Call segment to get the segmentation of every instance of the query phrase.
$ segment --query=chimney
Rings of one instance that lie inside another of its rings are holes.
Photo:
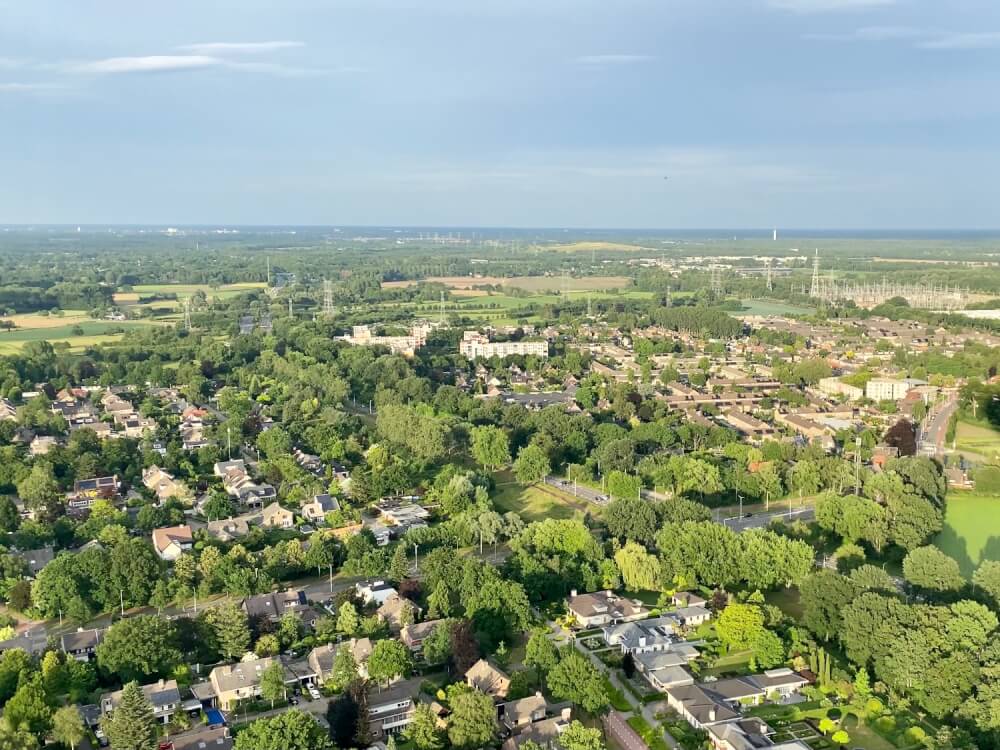
[[[716,709],[713,705],[713,707],[709,709],[708,715],[709,721],[715,722],[717,714]]]

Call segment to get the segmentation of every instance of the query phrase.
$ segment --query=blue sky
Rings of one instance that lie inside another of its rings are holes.
[[[0,223],[308,224],[657,227],[979,228],[1000,226],[1000,4],[995,0],[236,0],[110,1],[0,0]]]

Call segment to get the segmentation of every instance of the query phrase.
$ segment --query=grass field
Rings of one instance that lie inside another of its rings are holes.
[[[572,518],[576,510],[570,498],[563,499],[562,494],[552,488],[532,485],[526,487],[510,480],[509,476],[502,473],[497,475],[497,490],[493,497],[494,503],[501,512],[517,512],[527,523],[548,518],[561,519]]]
[[[797,315],[812,312],[810,308],[783,303],[778,301],[762,299],[743,299],[740,304],[745,308],[742,312],[736,313],[737,317],[744,316]]]
[[[152,325],[156,321],[127,321],[121,322],[97,320],[90,319],[83,315],[74,314],[62,317],[29,315],[12,316],[19,327],[12,330],[0,332],[0,354],[12,354],[18,352],[28,341],[47,341],[51,343],[67,343],[75,350],[102,343],[111,343],[121,339],[123,329]],[[82,334],[75,333],[75,329],[80,329]]]
[[[984,559],[1000,560],[1000,496],[979,495],[960,492],[950,492],[947,497],[945,527],[935,540],[935,544],[944,552],[958,561],[964,575],[969,576]]]
[[[994,462],[1000,460],[1000,432],[988,426],[975,424],[960,420],[957,425],[956,434],[956,449],[961,452],[971,454]]]
[[[530,291],[566,290],[571,291],[594,291],[625,288],[632,285],[631,279],[624,276],[596,276],[579,278],[556,276],[529,276],[508,278],[492,276],[474,277],[462,276],[430,277],[423,281],[441,283],[454,290],[470,290],[475,286],[496,285]],[[403,281],[383,282],[382,288],[404,288],[418,284],[417,279]]]
[[[655,249],[638,245],[604,241],[581,241],[579,242],[543,246],[539,249],[548,250],[553,250],[561,252],[629,252],[650,251]]]
[[[206,284],[163,284],[139,285],[132,287],[130,292],[117,292],[114,296],[115,302],[122,305],[136,304],[142,296],[176,294],[179,299],[184,299],[200,291],[204,292],[209,298],[216,297],[223,299],[233,297],[248,291],[265,288],[266,284],[262,282],[245,282],[219,286],[215,288]],[[163,302],[153,303],[162,306]]]

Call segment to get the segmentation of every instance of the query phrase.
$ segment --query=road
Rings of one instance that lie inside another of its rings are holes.
[[[549,485],[569,494],[599,505],[603,505],[608,503],[610,499],[599,491],[587,486],[578,484],[555,476],[550,475],[545,478],[544,482]]]
[[[775,520],[790,522],[794,520],[801,520],[807,522],[814,520],[815,516],[815,507],[807,506],[805,507],[774,512],[747,514],[743,517],[733,516],[720,519],[721,523],[738,532],[759,528],[766,528]]]
[[[926,426],[921,433],[920,439],[919,452],[928,455],[942,455],[945,450],[945,438],[949,422],[958,407],[958,394],[952,394],[946,402],[939,408],[932,410],[925,421]]]

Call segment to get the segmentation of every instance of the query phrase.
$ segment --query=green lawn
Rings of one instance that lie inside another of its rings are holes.
[[[123,322],[88,320],[64,325],[40,328],[20,328],[0,333],[0,354],[12,354],[18,352],[28,341],[47,341],[54,344],[64,342],[75,348],[80,348],[101,343],[109,343],[120,339],[122,330],[155,324],[155,321],[127,321]],[[82,334],[73,333],[76,328],[82,330]]]
[[[960,491],[948,493],[944,529],[935,539],[935,544],[944,552],[958,561],[963,573],[968,577],[984,559],[1000,559],[1000,496],[977,495]]]
[[[627,719],[627,723],[636,731],[651,750],[668,750],[668,747],[660,732],[655,731],[641,716],[633,716]]]
[[[498,482],[497,488],[493,496],[494,503],[501,512],[516,511],[527,523],[548,518],[563,519],[572,518],[576,510],[568,501],[563,501],[560,493],[552,488],[533,485],[527,487],[515,482]]]
[[[744,315],[767,316],[772,315],[797,315],[806,314],[813,311],[809,308],[798,306],[773,300],[759,299],[745,299],[740,301],[744,309],[736,315]]]

